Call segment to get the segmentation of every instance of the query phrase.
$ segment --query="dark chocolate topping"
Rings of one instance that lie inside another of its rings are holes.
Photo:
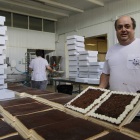
[[[51,101],[64,105],[74,98],[76,96],[70,96],[66,97],[57,99],[52,99],[49,101]]]
[[[36,102],[36,100],[29,98],[19,98],[21,99],[17,99],[2,101],[0,101],[0,105],[3,107],[13,106],[16,105],[25,104],[29,103]]]
[[[24,86],[15,86],[14,87],[10,87],[7,89],[11,90],[16,91],[24,90],[31,89],[31,88]]]
[[[71,118],[75,118],[74,117],[63,112],[58,110],[48,110],[50,111],[41,112],[27,115],[21,116],[17,116],[18,119],[29,129],[30,129],[41,126],[48,124],[50,124],[58,122],[65,120],[67,120]]]
[[[44,126],[36,128],[34,130],[45,139],[52,140],[83,140],[87,138],[91,137],[100,133],[104,131],[104,127],[98,125],[93,123],[86,120],[85,120],[78,118],[75,118],[71,119],[63,121],[57,123]]]
[[[121,114],[124,112],[126,106],[130,104],[130,103],[134,97],[135,96],[128,95],[112,94],[99,108],[94,112],[100,114],[101,114],[106,116],[114,118],[118,118],[120,115]]]
[[[124,127],[137,132],[140,133],[140,121],[134,121],[136,122],[132,122],[124,126]]]
[[[0,119],[4,118],[3,117],[0,113]]]
[[[5,122],[1,120],[0,121],[0,137],[5,136],[9,134],[11,134],[17,132],[17,131]]]
[[[136,140],[126,135],[116,132],[112,132],[100,138],[96,139],[97,140]]]
[[[71,103],[72,106],[73,104],[73,106],[85,109],[86,108],[94,102],[94,100],[98,99],[104,92],[104,91],[92,89],[88,89],[87,91],[78,98]]]
[[[44,105],[44,104],[37,102],[35,102],[33,103],[22,105],[10,107],[5,108],[6,112],[7,111],[14,116],[19,115],[28,114],[29,113],[33,113],[38,111],[42,111],[50,108],[53,108],[47,105]]]
[[[46,91],[34,89],[31,89],[27,90],[24,92],[32,95],[41,95],[45,94],[54,93],[50,91]]]
[[[66,97],[71,97],[71,95],[60,93],[53,93],[55,94],[50,94],[39,96],[40,97],[44,99],[50,100],[51,99],[59,98]]]

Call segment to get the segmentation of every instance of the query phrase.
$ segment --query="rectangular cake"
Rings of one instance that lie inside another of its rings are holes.
[[[129,136],[135,139],[140,139],[140,119],[139,121],[135,121],[125,125],[121,128],[121,132],[124,133],[124,134]]]
[[[31,129],[46,125],[52,124],[66,120],[68,120],[74,118],[73,116],[72,118],[72,116],[65,113],[61,111],[54,109],[55,110],[51,110],[37,113],[26,115],[21,116],[17,116],[15,119],[15,125],[14,125],[17,131],[20,132],[21,135],[25,138],[29,138],[31,133],[30,134]]]
[[[131,93],[121,92],[113,91],[108,95],[93,109],[86,115],[91,117],[99,119],[105,122],[108,122],[118,126],[118,130],[122,125],[122,124],[126,124],[130,122],[135,116],[138,113],[140,105],[139,101],[138,103],[140,95],[136,93]]]
[[[94,139],[104,135],[108,133],[109,132],[105,131],[104,127],[98,125],[93,123],[86,120],[85,120],[78,118],[72,118],[74,119],[65,120],[60,122],[54,123],[40,127],[34,128],[36,129],[31,130],[31,140],[65,140],[85,140]]]
[[[37,112],[45,111],[50,109],[53,108],[47,105],[45,105],[36,101],[36,102],[31,103],[27,104],[24,105],[24,104],[17,106],[7,107],[2,110],[2,114],[6,120],[10,123],[10,122],[14,122],[15,120],[15,116],[18,116],[27,114],[31,114]]]
[[[2,139],[12,136],[16,135],[19,133],[17,131],[5,122],[1,120],[0,121],[0,139]]]
[[[95,105],[99,104],[102,99],[109,93],[109,90],[103,89],[92,87],[88,87],[77,96],[65,105],[65,107],[66,107],[72,110],[79,112],[83,114],[85,114],[92,109]]]

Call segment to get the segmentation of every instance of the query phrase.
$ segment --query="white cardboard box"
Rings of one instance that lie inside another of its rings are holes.
[[[69,60],[79,60],[79,59],[78,55],[73,55],[75,56],[69,56]]]
[[[79,60],[92,60],[97,61],[97,56],[91,56],[83,55],[79,55]],[[80,52],[79,51],[79,53],[80,53]]]
[[[79,66],[88,66],[89,64],[90,63],[86,60],[87,61],[79,61]]]
[[[4,25],[5,19],[5,17],[1,16],[0,17],[0,25]]]
[[[84,78],[88,78],[90,76],[87,74],[79,74],[79,77]]]
[[[88,72],[89,71],[89,67],[87,66],[83,67],[79,66],[79,71],[84,71]]]
[[[94,69],[103,69],[103,65],[90,65],[89,68]]]
[[[7,83],[6,83],[2,85],[0,85],[0,89],[6,89],[7,87]]]
[[[68,51],[68,55],[78,55],[80,53],[75,50],[70,50],[72,51]]]
[[[81,39],[82,40],[74,39],[69,39],[68,41],[67,39],[67,44],[74,44],[78,42],[80,42],[84,44],[84,38],[83,40]]]
[[[80,82],[87,83],[89,78],[77,78],[76,77],[75,82]]]
[[[7,64],[2,64],[4,65],[0,65],[0,69],[4,69],[7,68]]]
[[[77,46],[75,47],[85,48],[85,44],[80,42],[78,42],[74,44],[70,44],[66,46],[69,47],[74,47]]]
[[[7,30],[7,27],[5,26],[0,26],[0,35],[5,35]]]
[[[99,84],[100,80],[101,79],[89,79],[88,82],[90,84]]]
[[[0,65],[4,64],[4,59],[6,59],[6,58],[5,54],[4,54],[0,56]]]
[[[89,62],[90,65],[104,65],[104,62]]]
[[[0,46],[0,54],[3,54],[3,50],[7,49],[6,48],[6,46]]]
[[[68,41],[67,43],[67,47],[69,45],[75,45],[80,47],[84,47],[85,46],[84,42],[71,41]]]
[[[4,74],[4,69],[5,68],[1,69],[3,68],[0,68],[0,75]]]
[[[71,35],[73,36],[67,36],[67,40],[71,39],[84,40],[84,37],[76,35]]]
[[[69,65],[78,65],[78,60],[74,60],[76,61],[69,61]]]
[[[7,78],[7,74],[2,74],[1,76],[0,74],[0,79],[6,79]]]
[[[98,69],[94,68],[89,68],[89,72],[101,72],[103,70],[96,68]]]
[[[93,56],[98,54],[98,51],[83,51],[79,53],[82,55],[86,55],[87,54],[89,56]]]
[[[14,91],[12,91],[7,89],[3,89],[1,90],[0,91],[0,100],[14,98],[15,96],[15,95]]]
[[[3,85],[4,83],[4,79],[0,79],[0,85]]]
[[[1,45],[5,45],[5,41],[9,39],[8,38],[7,36],[0,36],[0,43]]]
[[[78,47],[74,45],[71,45],[67,46],[67,49],[70,50],[77,50],[77,52],[82,51],[86,50],[85,49],[84,47]]]

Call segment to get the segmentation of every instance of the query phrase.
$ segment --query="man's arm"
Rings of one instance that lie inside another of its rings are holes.
[[[54,72],[54,71],[48,64],[46,67],[50,72]]]
[[[104,88],[104,89],[108,86],[109,82],[109,75],[107,75],[103,73],[102,72],[100,79],[100,83],[99,88]]]

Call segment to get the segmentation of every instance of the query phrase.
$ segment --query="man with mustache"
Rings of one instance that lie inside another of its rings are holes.
[[[136,23],[134,19],[126,15],[119,18],[119,19],[115,21],[115,25],[116,33],[119,43],[116,44],[110,48],[109,49],[107,53],[106,58],[104,65],[103,71],[100,78],[100,83],[99,87],[102,88],[106,88],[108,85],[109,83],[110,89],[110,90],[114,91],[129,92],[136,93],[139,89],[140,91],[140,39],[134,37],[135,30],[136,26]]]

